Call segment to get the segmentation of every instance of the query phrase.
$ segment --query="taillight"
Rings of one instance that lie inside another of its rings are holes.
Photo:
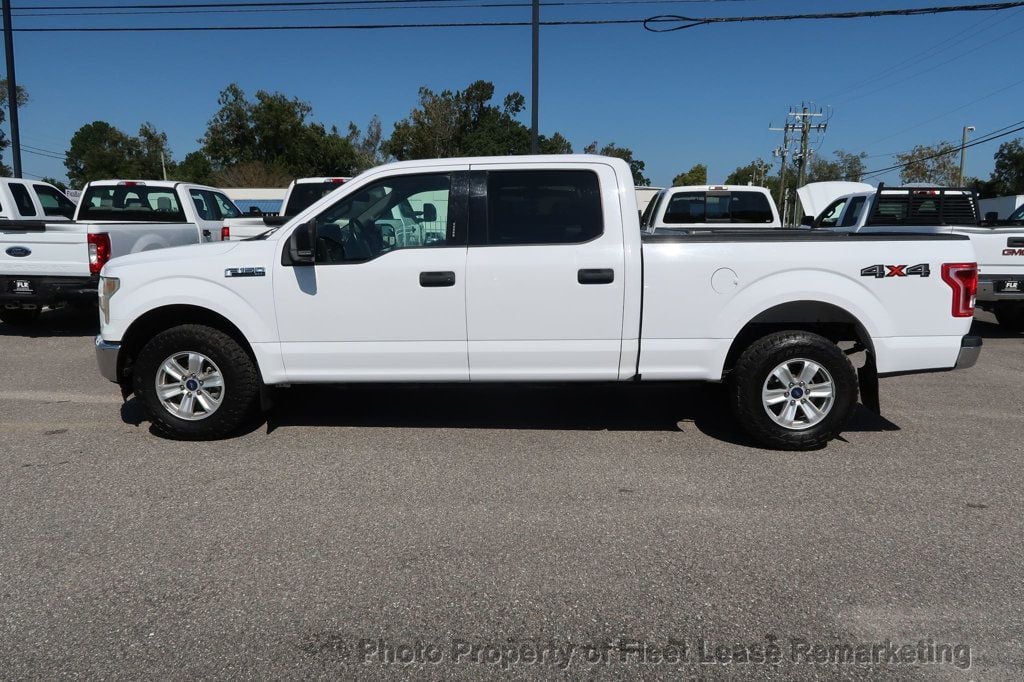
[[[98,274],[106,262],[110,259],[111,253],[111,245],[108,233],[88,233],[87,238],[89,261],[89,269],[91,274]]]
[[[953,289],[952,312],[953,317],[972,317],[974,313],[975,302],[978,280],[978,268],[977,263],[946,263],[942,264],[941,278]]]
[[[220,236],[222,241],[226,241],[230,239],[230,228],[228,225],[224,225],[221,229]]]

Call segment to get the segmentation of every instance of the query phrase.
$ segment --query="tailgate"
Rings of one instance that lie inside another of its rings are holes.
[[[72,223],[62,224],[47,224],[45,230],[32,230],[6,229],[0,222],[0,275],[54,276],[58,277],[89,276],[88,257],[85,231]]]
[[[975,248],[979,265],[979,274],[984,277],[1003,275],[1012,275],[1024,278],[1024,229],[1007,227],[1008,228],[981,228],[977,231],[972,230],[969,235]]]

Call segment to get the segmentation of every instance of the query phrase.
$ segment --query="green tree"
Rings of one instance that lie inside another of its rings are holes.
[[[508,93],[500,106],[491,104],[495,91],[493,83],[481,80],[473,82],[463,91],[444,90],[439,93],[425,87],[420,88],[418,105],[412,109],[408,117],[396,123],[389,139],[382,143],[380,151],[399,160],[467,156],[525,154],[530,151],[530,130],[517,119],[525,107],[525,98],[518,92]],[[549,138],[541,135],[538,140],[540,151],[547,154],[571,153],[572,147],[565,137],[556,132]]]
[[[911,151],[895,156],[897,163],[901,165],[900,178],[903,183],[927,183],[943,186],[954,186],[958,184],[959,178],[959,166],[957,154],[960,147],[943,142],[932,145],[917,145]]]
[[[774,190],[778,189],[778,175],[773,173],[771,164],[762,159],[756,159],[746,165],[738,167],[726,177],[725,184],[738,185],[745,185],[749,184],[768,187]],[[791,186],[796,180],[796,172],[790,168],[787,172],[787,185]]]
[[[7,79],[0,79],[0,126],[6,122],[8,111],[8,96],[9,92]],[[11,145],[4,130],[0,127],[0,175],[9,176],[12,174],[12,169],[3,162],[3,152]],[[27,104],[29,100],[27,92],[23,87],[18,86],[18,90],[17,103],[19,108]]]
[[[41,181],[52,185],[59,189],[63,192],[66,192],[68,188],[66,183],[58,179],[51,177],[47,176],[42,178],[41,177]]]
[[[186,155],[183,160],[174,166],[173,177],[177,180],[199,184],[210,185],[214,183],[213,167],[209,158],[201,151],[196,150]]]
[[[134,169],[131,176],[142,179],[163,179],[165,166],[169,177],[173,176],[173,163],[166,133],[159,131],[149,122],[145,122],[140,126],[138,136],[131,140],[132,153]]]
[[[707,185],[707,165],[698,163],[685,172],[676,175],[673,179],[672,186]]]
[[[256,92],[251,101],[237,84],[230,84],[220,94],[218,100],[219,108],[209,122],[206,133],[200,140],[203,153],[210,161],[214,172],[219,173],[238,165],[257,163],[273,176],[283,174],[292,177],[319,175],[346,175],[354,173],[360,164],[357,153],[348,137],[341,135],[336,126],[327,127],[323,124],[309,120],[312,115],[312,106],[301,100],[262,90]],[[250,165],[249,170],[258,167]]]
[[[840,150],[836,150],[832,161],[816,155],[812,160],[809,167],[806,182],[832,181],[837,180],[860,181],[865,171],[864,161],[867,157],[866,153],[855,154]]]
[[[1002,143],[994,156],[995,166],[986,190],[987,196],[999,196],[1024,194],[1024,141],[1020,137],[1011,141]]]
[[[349,123],[347,139],[354,149],[356,156],[356,171],[362,171],[384,163],[385,159],[382,149],[383,139],[381,119],[375,114],[368,124],[364,134],[354,123]]]
[[[619,158],[627,162],[633,175],[634,184],[637,186],[650,186],[650,180],[643,173],[645,169],[645,165],[643,161],[635,158],[632,150],[628,148],[618,146],[613,142],[602,147],[598,151],[598,143],[594,142],[584,148],[584,153],[593,154],[597,154]]]
[[[133,158],[134,146],[130,136],[104,121],[95,121],[83,126],[72,136],[64,164],[67,170],[67,176],[72,186],[80,187],[91,180],[133,177],[135,169]]]

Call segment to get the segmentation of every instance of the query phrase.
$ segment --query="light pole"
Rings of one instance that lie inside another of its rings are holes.
[[[977,129],[973,126],[964,126],[962,133],[962,141],[960,149],[960,155],[959,176],[958,185],[962,187],[964,183],[965,167],[965,163],[966,147],[969,134]]]
[[[3,0],[2,10],[7,74],[8,100],[11,133],[12,167],[14,177],[22,178],[21,157],[20,132],[18,113],[17,81],[15,71],[12,24],[10,0]]]
[[[540,0],[533,0],[532,5],[532,85],[531,139],[530,146],[532,154],[539,154],[539,139],[538,135],[539,115],[538,107],[539,89],[539,34],[540,12]]]

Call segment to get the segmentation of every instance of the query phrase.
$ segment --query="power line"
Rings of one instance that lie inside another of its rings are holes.
[[[677,15],[662,15],[640,19],[551,20],[539,23],[545,26],[574,26],[629,25],[642,24],[645,29],[652,32],[668,32],[716,23],[771,22],[798,20],[848,19],[893,16],[915,16],[959,12],[996,11],[1024,6],[1024,0],[1010,2],[918,8],[830,13],[726,17],[690,18]],[[13,29],[20,32],[40,33],[101,32],[195,32],[321,30],[364,30],[432,28],[518,27],[532,25],[530,21],[477,21],[473,22],[390,23],[372,24],[220,26],[104,27],[40,27]],[[683,25],[662,29],[654,28],[657,24],[687,22]],[[374,0],[378,2],[405,2],[408,0]]]
[[[156,9],[225,8],[248,7],[252,8],[265,7],[317,7],[362,4],[399,4],[412,1],[439,3],[449,2],[453,0],[307,0],[288,2],[263,0],[254,2],[173,3],[125,5],[73,5],[41,6],[19,6],[11,9],[16,10],[111,10]],[[758,0],[670,0],[678,4],[710,4],[728,2],[749,2]],[[620,3],[623,4],[649,4],[637,1],[632,3]]]
[[[388,11],[412,9],[456,9],[467,8],[478,9],[507,8],[531,6],[531,1],[462,3],[458,0],[348,0],[337,3],[344,6],[316,7],[239,8],[225,9],[206,8],[202,9],[105,10],[99,11],[52,12],[50,8],[21,9],[15,16],[20,17],[64,17],[178,15],[265,13],[297,13],[356,11]],[[588,0],[572,1],[564,0],[539,3],[543,7],[652,5],[719,1],[744,2],[759,0]],[[421,4],[426,3],[447,3],[445,4]]]
[[[937,6],[918,8],[902,8],[898,9],[779,15],[771,15],[736,17],[715,17],[697,18],[678,15],[660,15],[648,18],[644,23],[644,29],[657,33],[673,32],[710,24],[723,23],[767,22],[801,20],[822,20],[871,18],[897,16],[913,16],[930,15],[959,12],[998,11],[1024,6],[1023,1],[960,5]],[[653,28],[649,25],[657,23],[679,23],[680,25],[669,28]]]
[[[917,162],[925,161],[937,158],[951,154],[959,153],[961,145],[952,145],[948,148],[936,153],[916,158],[911,161],[871,171],[866,172],[862,175],[862,179],[866,179],[869,177],[881,175],[894,170],[898,170]],[[1009,125],[1017,127],[998,134],[990,134],[962,146],[964,149],[969,148],[1011,135],[1017,132],[1024,131],[1024,121],[1019,121]]]

